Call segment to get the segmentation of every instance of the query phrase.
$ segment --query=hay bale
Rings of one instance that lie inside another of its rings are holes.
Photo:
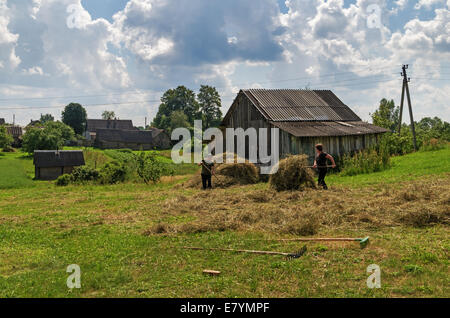
[[[235,163],[228,163],[218,164],[216,167],[216,176],[212,176],[212,182],[214,187],[223,188],[229,187],[235,185],[241,185],[254,184],[259,181],[259,175],[257,167],[253,164],[246,160],[244,163],[238,163],[238,157],[234,154]],[[200,173],[193,177],[184,184],[185,187],[194,188],[201,187],[202,183]]]
[[[280,161],[278,165],[278,171],[270,176],[269,180],[270,186],[277,191],[296,190],[302,190],[306,187],[316,188],[313,171],[309,168],[307,168],[308,164],[308,159],[307,155],[296,155],[294,156],[290,156]]]

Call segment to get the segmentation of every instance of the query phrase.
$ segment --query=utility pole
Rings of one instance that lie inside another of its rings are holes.
[[[414,150],[416,151],[417,149],[416,138],[414,121],[413,116],[412,107],[408,83],[410,82],[410,78],[407,77],[406,69],[407,70],[408,69],[408,65],[403,65],[402,67],[402,71],[401,76],[403,76],[403,83],[401,101],[400,109],[398,134],[400,135],[401,130],[402,120],[404,102],[405,92],[406,92],[407,99],[410,117],[412,134],[413,134],[413,142]]]

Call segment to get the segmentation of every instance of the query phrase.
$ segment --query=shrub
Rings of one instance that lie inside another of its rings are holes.
[[[286,158],[281,160],[278,165],[278,171],[270,176],[269,180],[270,186],[277,191],[296,190],[302,190],[306,186],[313,188],[315,188],[315,184],[314,177],[313,173],[311,169],[307,168],[308,164],[308,155],[296,155],[294,156],[290,156]]]
[[[387,151],[381,150],[377,151],[374,149],[366,149],[368,150],[363,150],[356,153],[352,156],[348,155],[344,155],[341,160],[341,174],[345,176],[351,176],[361,174],[377,172],[385,170],[391,167],[390,155]]]
[[[105,164],[100,171],[100,182],[103,184],[115,184],[120,182],[124,182],[126,178],[127,172],[126,168],[123,164],[116,161],[112,161]]]
[[[155,153],[151,152],[147,153],[141,152],[135,156],[136,162],[136,171],[139,177],[147,184],[151,182],[155,183],[159,181],[164,172],[169,168],[162,162],[158,160]]]
[[[7,152],[12,153],[10,152],[15,152],[15,150],[12,146],[8,145],[6,146],[4,146],[2,150],[3,152]]]
[[[72,177],[74,182],[78,182],[95,181],[99,179],[99,171],[88,166],[80,166],[82,167],[77,167],[73,170],[72,175]]]
[[[73,180],[72,175],[68,174],[64,174],[64,175],[59,176],[56,181],[56,185],[59,186],[68,186]]]
[[[10,146],[13,142],[13,137],[9,134],[8,134],[5,126],[4,125],[0,125],[0,148],[4,148]]]
[[[432,151],[439,150],[444,148],[446,144],[446,142],[442,140],[434,138],[430,138],[429,140],[424,141],[423,145],[421,149],[421,150],[426,151]]]

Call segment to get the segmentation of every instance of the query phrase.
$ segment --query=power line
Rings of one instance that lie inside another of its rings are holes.
[[[79,98],[102,97],[114,96],[131,95],[139,95],[152,94],[148,92],[128,92],[126,91],[122,93],[96,94],[97,95],[86,95],[70,96],[48,97],[41,97],[19,98],[1,98],[0,102],[18,101],[37,100],[46,100],[70,98]],[[324,74],[316,76],[307,76],[287,79],[273,80],[268,81],[258,82],[258,84],[278,83],[292,81],[305,80],[313,78],[318,78],[329,77],[339,75],[350,74],[354,74],[358,71],[346,71],[348,72],[343,72]],[[248,85],[248,83],[237,83],[233,86],[239,86]],[[393,67],[384,67],[380,68],[377,68],[377,70],[382,70],[387,69]],[[229,86],[215,86],[215,88],[226,88]],[[380,76],[384,74],[382,74],[370,75],[373,76]],[[361,78],[355,78],[354,80],[361,80]]]
[[[395,78],[385,78],[381,79],[356,83],[346,83],[351,82],[362,79],[350,79],[341,81],[329,82],[323,82],[311,84],[308,84],[318,89],[333,86],[340,88],[343,88],[355,86],[372,84],[385,82],[389,82],[395,80]],[[96,107],[105,106],[124,105],[148,103],[157,103],[161,100],[141,100],[143,101],[121,102],[102,103],[96,104],[88,104],[82,105],[85,107]],[[26,107],[10,107],[0,108],[0,110],[21,110],[48,109],[52,109],[63,108],[67,105],[59,105],[57,106],[48,106]],[[236,92],[232,95],[225,95],[221,96],[221,99],[230,98],[235,97],[238,92]]]

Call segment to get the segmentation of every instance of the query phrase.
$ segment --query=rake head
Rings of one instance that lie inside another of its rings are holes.
[[[363,249],[369,244],[369,237],[365,237],[365,238],[359,240],[360,248]]]
[[[307,248],[305,244],[298,252],[287,255],[287,258],[290,259],[297,259],[301,257],[303,255],[304,255],[307,250]]]

